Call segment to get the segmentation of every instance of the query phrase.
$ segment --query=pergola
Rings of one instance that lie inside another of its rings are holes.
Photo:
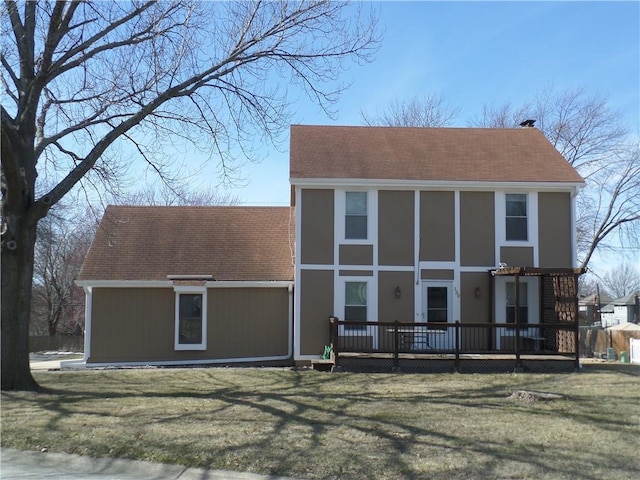
[[[555,337],[555,346],[558,352],[575,352],[576,364],[579,362],[578,327],[578,278],[587,270],[583,268],[550,268],[501,266],[500,268],[490,271],[492,293],[495,289],[495,277],[513,277],[515,284],[515,334],[517,343],[520,328],[523,324],[520,317],[520,278],[525,277],[540,277],[540,315],[539,324],[573,323],[573,336],[566,331],[557,331]],[[490,294],[491,302],[491,318],[495,318],[494,296]]]

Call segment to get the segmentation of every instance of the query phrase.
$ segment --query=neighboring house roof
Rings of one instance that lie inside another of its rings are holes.
[[[579,305],[597,305],[598,296],[597,294],[593,294],[579,299]],[[600,294],[600,304],[602,305],[610,303],[613,300],[605,294]]]
[[[293,210],[288,207],[175,207],[153,206],[108,206],[95,238],[87,255],[78,280],[167,280],[167,275],[211,275],[217,281],[261,281],[292,280],[294,275],[294,225]]]
[[[635,292],[627,295],[623,297],[618,298],[614,300],[610,301],[610,304],[616,306],[631,306],[636,304],[636,299],[639,295],[640,297],[640,292]]]
[[[546,182],[580,184],[584,181],[537,128],[504,129],[480,128],[418,128],[394,127],[314,126],[292,125],[291,129],[290,146],[290,176],[293,184],[298,179],[373,179],[417,181],[526,182]]]

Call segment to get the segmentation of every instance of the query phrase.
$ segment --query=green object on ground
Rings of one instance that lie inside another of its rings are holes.
[[[331,358],[332,349],[332,345],[327,345],[326,347],[325,345],[324,351],[322,355],[322,359],[327,360]]]

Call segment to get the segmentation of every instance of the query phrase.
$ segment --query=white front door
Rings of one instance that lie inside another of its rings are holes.
[[[422,281],[422,296],[423,312],[420,321],[426,325],[415,333],[414,338],[414,350],[453,350],[455,345],[455,332],[453,327],[444,324],[453,324],[453,281],[430,280]]]

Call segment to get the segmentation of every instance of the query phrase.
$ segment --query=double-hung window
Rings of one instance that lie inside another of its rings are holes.
[[[515,282],[506,282],[506,323],[516,323],[516,309],[518,308],[518,324],[524,324],[528,323],[528,316],[529,310],[528,306],[527,283],[519,283],[519,290],[518,307],[516,307],[516,286]]]
[[[207,324],[207,314],[206,289],[175,288],[176,296],[175,325],[175,344],[174,346],[176,350],[206,350]]]
[[[345,239],[367,239],[368,226],[367,199],[367,192],[346,192],[345,227]]]
[[[345,310],[344,317],[345,321],[360,322],[367,322],[367,282],[345,282]],[[350,325],[345,327],[350,330],[362,330],[367,329],[365,325],[361,326],[355,325]]]
[[[506,205],[506,240],[511,241],[524,241],[528,240],[527,216],[527,194],[506,194],[505,201]]]

